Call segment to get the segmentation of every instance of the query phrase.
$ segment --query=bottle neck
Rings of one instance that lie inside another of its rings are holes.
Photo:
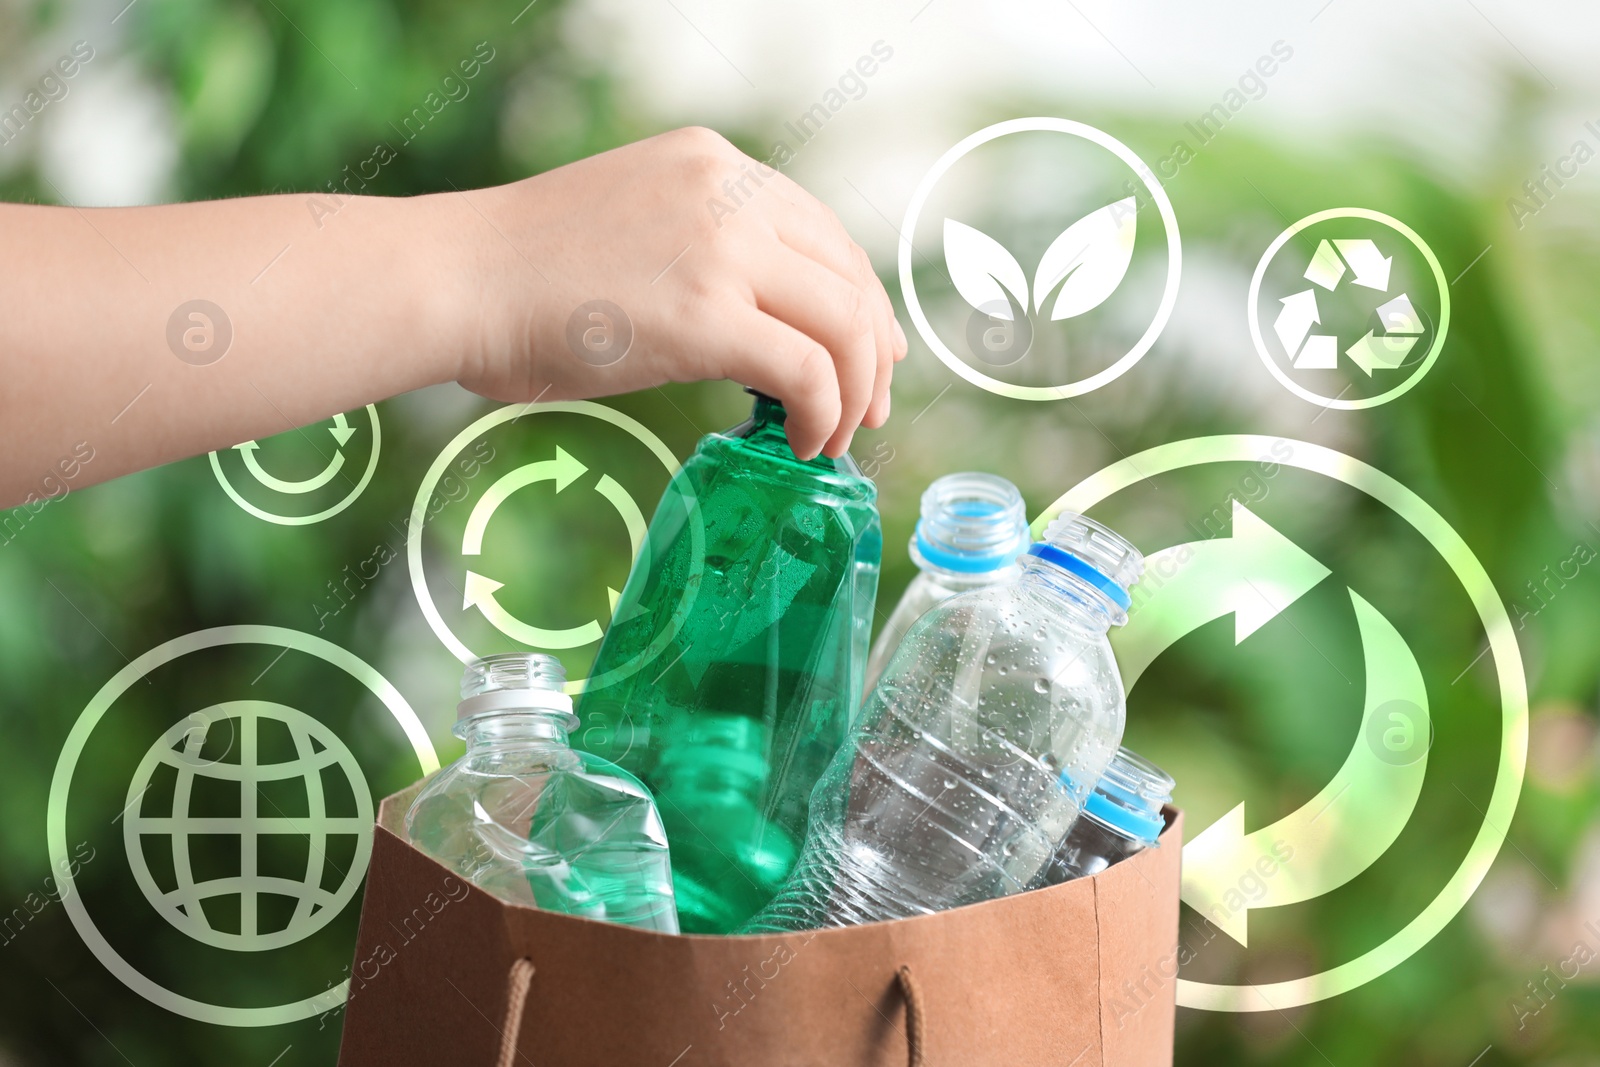
[[[1112,625],[1120,625],[1127,620],[1124,609],[1093,584],[1061,566],[1030,555],[1023,555],[1020,560],[1022,572],[1018,583],[1051,600],[1059,613],[1078,625],[1094,633],[1106,634]]]
[[[469,758],[490,756],[494,754],[570,748],[569,733],[573,723],[571,714],[541,709],[507,709],[488,712],[459,721],[454,728],[455,734],[466,742]]]
[[[1084,816],[1093,819],[1109,830],[1130,839],[1153,844],[1164,828],[1163,807],[1170,802],[1175,782],[1171,776],[1130,749],[1122,747],[1085,802]]]
[[[940,587],[962,592],[972,589],[1009,582],[1019,575],[1020,569],[1015,562],[980,571],[958,571],[942,567],[920,556],[914,544],[910,555],[920,574]]]
[[[795,455],[786,433],[787,411],[780,400],[750,390],[755,399],[751,415],[747,421],[728,431],[724,436],[741,440],[746,447],[802,468],[841,473],[861,479],[860,470],[848,453],[836,460],[820,453],[810,460],[802,461]]]

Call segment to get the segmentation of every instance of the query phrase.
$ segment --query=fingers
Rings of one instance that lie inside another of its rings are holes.
[[[817,455],[840,427],[841,393],[834,359],[824,345],[803,331],[750,305],[738,304],[719,316],[728,328],[716,332],[714,348],[703,355],[719,374],[781,400],[787,409],[786,434],[797,457],[809,460]]]
[[[831,356],[840,393],[840,411],[836,427],[832,427],[821,450],[836,458],[846,453],[853,435],[875,399],[875,382],[882,377],[880,368],[888,365],[888,346],[881,342],[879,317],[862,289],[816,261],[781,245],[776,253],[764,256],[759,266],[753,267],[752,288],[759,309],[791,326],[823,345]]]
[[[883,425],[889,414],[889,393],[893,364],[903,358],[907,350],[905,335],[894,318],[892,304],[865,251],[851,240],[833,212],[783,175],[774,178],[775,190],[788,208],[772,213],[773,225],[781,241],[857,286],[869,302],[874,324],[876,370],[870,400],[863,412],[863,424],[873,428]]]

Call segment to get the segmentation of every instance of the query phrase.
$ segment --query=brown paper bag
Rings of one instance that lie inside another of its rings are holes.
[[[1170,808],[1160,844],[1092,878],[909,920],[783,935],[728,937],[663,935],[499,902],[405,842],[403,819],[417,786],[382,802],[367,881],[339,1061],[345,1067],[511,1067],[759,1067],[867,1065],[1153,1067],[1172,1063],[1182,815]]]

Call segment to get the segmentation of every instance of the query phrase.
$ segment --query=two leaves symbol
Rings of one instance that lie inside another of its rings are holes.
[[[1099,209],[1073,223],[1052,242],[1042,256],[1033,279],[1031,307],[1038,313],[1056,286],[1061,286],[1049,316],[1055,321],[1080,315],[1102,304],[1120,284],[1131,262],[1137,219],[1135,198],[1129,197]],[[1006,321],[1013,318],[1008,292],[1025,311],[1030,307],[1028,283],[1022,266],[999,242],[972,227],[948,218],[944,219],[945,260],[957,292],[973,307]]]

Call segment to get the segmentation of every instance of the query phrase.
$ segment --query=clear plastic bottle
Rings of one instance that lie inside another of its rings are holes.
[[[465,756],[436,775],[423,787],[406,816],[406,828],[412,843],[475,884],[507,901],[667,933],[678,932],[666,833],[650,793],[638,779],[610,762],[572,748],[567,736],[577,725],[570,697],[564,693],[565,671],[555,656],[507,653],[473,661],[464,672],[455,734],[468,743]]]
[[[921,497],[921,515],[909,544],[909,554],[920,571],[908,586],[873,645],[868,664],[866,687],[869,692],[911,625],[933,606],[961,592],[1014,580],[1021,571],[1015,561],[1030,543],[1024,503],[1019,491],[1010,481],[990,473],[962,472],[944,476],[933,482]]]
[[[1050,885],[1097,873],[1146,848],[1154,846],[1165,825],[1161,807],[1170,802],[1174,779],[1140,755],[1124,747],[1118,752],[1086,802],[1084,810],[1063,841],[1037,884]]]
[[[1125,622],[1130,588],[1142,572],[1143,558],[1129,542],[1092,520],[1071,513],[1057,518],[1023,557],[1018,581],[959,594],[932,609],[913,625],[865,704],[849,743],[835,758],[813,794],[807,839],[795,872],[771,904],[744,927],[749,932],[843,925],[923,914],[1018,892],[1036,881],[1080,813],[1091,783],[1100,779],[1121,742],[1125,693],[1107,636],[1109,627]]]

